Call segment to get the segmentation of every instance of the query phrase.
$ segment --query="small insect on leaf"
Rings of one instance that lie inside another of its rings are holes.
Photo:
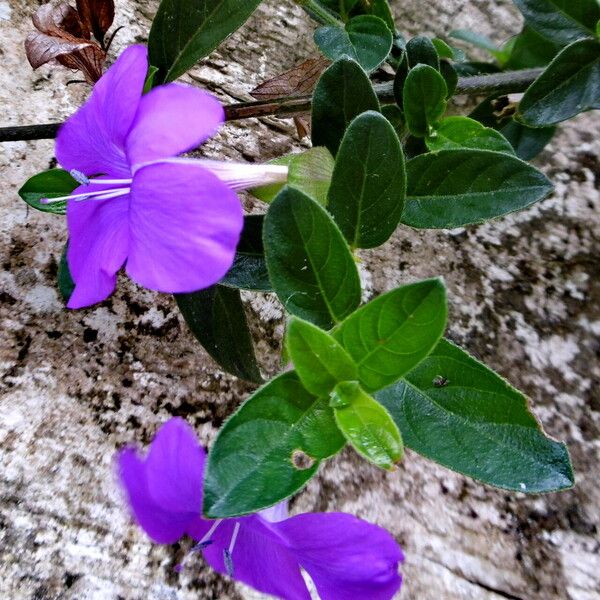
[[[291,461],[294,467],[299,470],[304,470],[308,469],[314,465],[315,459],[310,456],[300,449],[293,450],[291,457]]]

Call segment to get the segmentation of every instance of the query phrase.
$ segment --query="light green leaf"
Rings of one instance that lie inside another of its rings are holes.
[[[327,396],[339,381],[357,379],[357,368],[344,348],[328,333],[308,322],[296,318],[292,318],[287,329],[286,342],[288,353],[294,364],[295,369],[304,387],[311,393],[317,396]]]
[[[379,102],[368,77],[364,70],[354,61],[348,58],[341,58],[329,67],[322,75],[315,89],[312,106],[312,140],[313,146],[325,146],[335,157],[347,126],[357,116],[363,112],[370,110],[380,111]]]
[[[366,392],[373,392],[391,384],[417,365],[435,346],[442,335],[446,324],[447,311],[445,287],[440,279],[430,279],[400,287],[376,298],[353,313],[331,333],[348,352],[358,367],[359,381]]]
[[[383,244],[396,229],[403,211],[406,188],[406,178],[403,151],[399,140],[391,124],[380,113],[369,111],[355,118],[347,129],[338,153],[329,192],[328,208],[350,245],[355,248],[372,248]]]
[[[494,151],[465,149],[461,150],[444,150],[415,157],[407,162],[407,199],[401,222],[416,228],[453,228],[481,222],[523,209],[544,198],[553,191],[553,186],[541,172],[516,157]]]
[[[446,109],[447,86],[443,77],[438,71],[429,65],[420,64],[410,70],[405,80],[403,92],[403,105],[407,126],[413,136],[424,137],[428,134],[430,129],[443,115]]]
[[[268,269],[273,287],[287,311],[326,329],[343,319],[359,305],[361,292],[359,276],[352,254],[340,231],[328,213],[320,205],[298,190],[286,186],[270,206],[264,223],[263,238]]]
[[[470,356],[463,350],[443,339],[430,355],[401,381],[377,393],[376,397],[388,410],[401,430],[406,445],[417,452],[451,469],[497,487],[528,493],[550,492],[572,487],[574,480],[566,445],[546,437],[539,424],[529,410],[527,399],[498,375]]]
[[[158,70],[153,79],[153,86],[175,80],[215,49],[218,45],[243,24],[260,4],[260,0],[162,0],[153,22],[148,41],[149,63]]]
[[[284,499],[297,491],[315,474],[321,461],[339,452],[346,442],[335,424],[333,412],[326,399],[319,399],[308,392],[302,385],[295,372],[291,371],[277,377],[255,392],[223,425],[210,451],[205,476],[203,513],[210,518],[224,518],[256,512]]]
[[[589,39],[575,42],[561,51],[543,73],[527,90],[519,106],[517,118],[526,125],[537,127],[552,125],[570,118],[582,112],[600,108],[600,41]]]
[[[401,435],[391,416],[383,406],[364,391],[357,381],[346,381],[338,384],[331,395],[331,404],[334,408],[335,420],[339,429],[347,440],[358,453],[382,469],[393,470],[395,463],[400,461],[403,455],[403,447]]]
[[[449,149],[471,148],[476,149],[493,150],[510,154],[514,154],[513,148],[506,138],[499,132],[494,129],[486,127],[477,121],[464,116],[451,116],[442,120],[436,129],[426,139],[426,143],[429,150],[434,151]]]

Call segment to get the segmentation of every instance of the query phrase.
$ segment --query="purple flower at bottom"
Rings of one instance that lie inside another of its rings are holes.
[[[147,51],[144,46],[132,46],[126,50],[96,84],[90,98],[59,130],[56,143],[56,156],[61,166],[71,172],[81,185],[69,197],[52,199],[45,202],[67,201],[69,240],[67,259],[75,287],[68,303],[69,308],[80,308],[103,300],[114,291],[117,273],[124,265],[129,276],[138,283],[153,290],[173,293],[190,292],[210,286],[220,280],[232,264],[243,221],[242,208],[234,190],[287,180],[287,168],[278,166],[241,164],[176,157],[197,146],[215,133],[224,119],[224,110],[216,98],[196,88],[174,83],[160,86],[143,95],[143,88],[148,68]]]
[[[310,594],[301,573],[301,567],[310,575],[322,600],[390,600],[399,589],[401,581],[397,566],[404,559],[399,546],[386,530],[344,513],[309,513],[288,517],[286,502],[249,516],[211,521],[201,517],[203,475],[205,455],[190,426],[181,418],[173,418],[159,430],[145,459],[140,457],[134,448],[127,448],[118,455],[119,475],[127,494],[135,519],[151,538],[158,543],[171,544],[187,534],[197,541],[195,550],[202,551],[207,562],[220,573],[227,574],[265,593],[289,600],[310,600]]]

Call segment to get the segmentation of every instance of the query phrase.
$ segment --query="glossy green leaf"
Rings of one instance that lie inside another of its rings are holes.
[[[348,58],[341,58],[329,67],[322,75],[315,89],[312,106],[312,140],[313,146],[324,146],[335,156],[342,138],[349,123],[357,116],[363,112],[370,110],[379,111],[379,102],[368,77],[364,70],[354,61]]]
[[[239,291],[219,284],[206,289],[191,293],[175,295],[176,302],[188,326],[196,338],[214,360],[226,371],[240,378],[259,383],[262,381],[254,352],[251,336]]]
[[[329,192],[328,208],[350,245],[355,248],[372,248],[383,244],[395,230],[402,214],[406,190],[406,177],[402,147],[392,125],[379,113],[370,110],[355,118],[348,128],[339,149]]]
[[[552,139],[556,131],[556,127],[552,126],[540,128],[531,128],[519,123],[511,118],[505,125],[500,128],[500,132],[510,143],[513,148],[516,155],[521,159],[525,161],[530,161],[538,155]]]
[[[466,148],[493,150],[513,154],[513,148],[503,135],[494,129],[485,127],[477,121],[464,116],[451,116],[442,120],[436,129],[426,139],[427,147],[432,151]]]
[[[243,24],[260,4],[260,0],[162,0],[153,22],[148,41],[149,59],[150,64],[158,69],[153,80],[153,85],[175,80],[215,49],[218,45]]]
[[[19,189],[18,194],[28,205],[37,210],[54,214],[66,215],[66,201],[62,201],[48,204],[42,204],[40,200],[46,198],[51,199],[69,195],[80,185],[67,171],[60,169],[52,169],[37,174],[33,176]]]
[[[524,26],[522,32],[515,38],[510,57],[507,63],[506,67],[513,70],[541,67],[547,65],[561,49],[561,46],[543,37],[528,26]]]
[[[551,193],[553,187],[549,180],[538,170],[517,158],[508,154],[484,150],[445,150],[416,157],[407,162],[407,199],[401,222],[416,228],[452,228],[478,223],[522,209],[544,198]]]
[[[68,242],[64,248],[59,262],[58,269],[57,282],[60,294],[65,303],[67,303],[75,288],[75,284],[72,278],[67,260],[67,256]]]
[[[401,381],[377,393],[376,397],[388,410],[401,430],[406,446],[427,457],[451,469],[497,487],[528,493],[550,492],[573,487],[574,478],[566,446],[545,436],[538,422],[529,410],[527,398],[491,370],[448,341],[442,340],[429,356]]]
[[[417,365],[435,346],[442,335],[446,324],[447,311],[445,286],[440,279],[430,279],[400,287],[378,297],[356,311],[332,332],[334,336],[348,352],[357,365],[361,385],[369,393],[390,385]]]
[[[344,348],[329,334],[311,323],[293,317],[288,326],[286,337],[286,345],[289,356],[292,360],[296,371],[304,387],[311,393],[317,396],[328,396],[338,382],[357,379],[357,368]]]
[[[358,453],[378,467],[389,470],[393,469],[395,464],[400,461],[403,455],[403,446],[400,432],[394,421],[386,409],[362,389],[357,381],[346,381],[338,384],[331,395],[331,404],[334,408],[335,420],[339,429],[347,440]]]
[[[436,51],[439,58],[445,58],[451,60],[455,60],[455,50],[450,46],[443,40],[439,38],[433,38],[431,41]]]
[[[437,70],[439,70],[439,55],[433,42],[428,38],[424,36],[417,36],[410,39],[406,45],[406,53],[409,66],[411,69],[420,64],[428,65]]]
[[[345,27],[331,26],[325,26],[316,30],[314,36],[315,43],[326,57],[334,61],[344,56],[348,56],[357,62],[365,71],[371,71],[378,67],[386,58],[392,47],[392,32],[382,19],[369,15],[362,15],[353,18],[346,23]]]
[[[424,137],[429,133],[429,129],[442,117],[446,109],[447,86],[441,74],[435,69],[428,65],[420,64],[410,70],[406,78],[403,93],[403,105],[407,126],[413,136]]]
[[[209,454],[204,483],[204,514],[210,518],[222,518],[256,512],[295,493],[315,474],[321,461],[337,453],[345,444],[345,440],[336,426],[332,409],[328,405],[328,400],[315,397],[303,387],[295,372],[289,371],[277,377],[255,392],[226,422],[220,430]]]
[[[582,112],[600,108],[600,40],[585,39],[575,42],[561,51],[543,73],[527,90],[519,106],[518,119],[528,126],[538,127],[552,125],[570,118]]]
[[[264,215],[246,215],[244,219],[244,225],[236,252],[233,264],[225,276],[219,283],[226,286],[241,289],[267,292],[272,290],[265,260],[262,239],[262,232]]]
[[[286,186],[271,205],[264,222],[263,238],[270,279],[274,289],[287,311],[326,329],[343,319],[359,305],[361,292],[358,272],[351,252],[340,231],[329,214],[317,203],[298,190]]]
[[[596,23],[600,17],[600,5],[597,0],[513,0],[523,15],[527,24],[543,37],[566,45],[578,39],[586,37],[593,36]]]

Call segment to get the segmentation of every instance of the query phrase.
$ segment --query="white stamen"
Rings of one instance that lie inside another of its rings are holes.
[[[206,534],[200,540],[197,545],[201,545],[210,540],[210,539],[217,528],[222,521],[224,519],[217,519],[213,524]]]
[[[114,190],[105,190],[103,195],[101,194],[97,195],[91,194],[95,196],[92,200],[105,200],[114,198],[129,194],[130,192],[130,188]],[[89,199],[89,194],[88,197],[76,199],[77,203]]]
[[[120,189],[117,190],[113,189],[100,190],[95,192],[90,192],[52,198],[44,198],[39,201],[43,204],[50,204],[63,201],[74,200],[81,201],[86,200],[89,198],[94,198],[100,200],[107,199],[124,195],[130,192],[130,188]]]
[[[183,164],[200,167],[210,171],[214,174],[229,187],[235,191],[244,190],[271,184],[288,182],[288,167],[280,165],[240,163],[219,161],[207,159],[179,158],[177,157],[147,162],[135,165],[133,169],[134,173],[141,168],[155,164]]]
[[[132,183],[132,179],[91,179],[86,183],[90,184],[107,185],[129,185]]]
[[[231,555],[235,546],[240,528],[240,523],[236,522],[234,527],[234,531],[232,536],[228,550]]]

